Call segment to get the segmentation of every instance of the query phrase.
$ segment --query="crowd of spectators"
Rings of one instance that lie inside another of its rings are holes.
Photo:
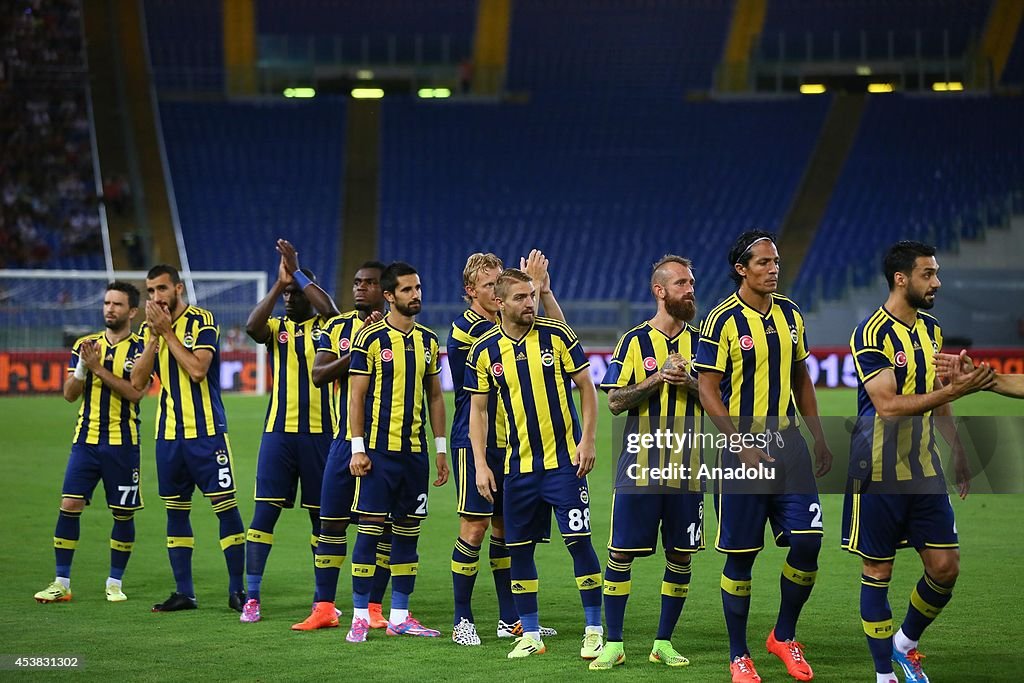
[[[5,142],[0,164],[0,267],[41,266],[60,256],[97,253],[102,249],[99,205],[94,176],[86,93],[87,75],[83,50],[80,0],[0,0],[3,76],[0,86],[0,136]]]

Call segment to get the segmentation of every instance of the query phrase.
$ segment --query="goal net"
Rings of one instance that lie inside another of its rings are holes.
[[[0,395],[60,393],[64,381],[71,347],[79,336],[104,329],[102,307],[107,283],[113,279],[131,282],[139,288],[142,302],[146,300],[145,271],[85,271],[0,269]],[[265,394],[267,389],[266,348],[251,341],[245,333],[245,323],[253,307],[267,293],[267,273],[258,271],[232,271],[214,272],[192,271],[187,277],[183,274],[187,301],[212,311],[220,328],[220,383],[223,390]],[[146,317],[142,303],[131,326],[137,330]]]

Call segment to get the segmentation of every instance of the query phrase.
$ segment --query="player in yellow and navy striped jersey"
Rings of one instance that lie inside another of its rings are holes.
[[[267,346],[272,370],[272,387],[266,422],[257,461],[254,514],[247,533],[246,564],[247,600],[240,619],[244,624],[261,621],[261,585],[266,563],[274,541],[274,530],[282,509],[293,508],[299,483],[302,490],[301,505],[309,511],[314,552],[320,529],[319,508],[324,469],[334,429],[332,421],[332,390],[330,386],[315,387],[312,378],[312,370],[320,338],[325,333],[327,320],[339,314],[333,300],[317,283],[313,272],[299,268],[297,251],[289,241],[278,239],[276,246],[280,259],[278,278],[268,293],[251,312],[246,324],[246,333],[256,342]],[[271,317],[275,304],[283,296],[285,315]]]
[[[145,346],[131,373],[133,386],[140,389],[147,385],[152,374],[159,378],[160,388],[156,417],[156,458],[159,494],[167,506],[167,548],[176,588],[167,600],[154,606],[153,611],[173,611],[195,609],[197,605],[192,578],[192,554],[194,539],[190,522],[191,499],[196,486],[210,500],[220,521],[220,544],[225,556],[229,578],[229,608],[241,612],[247,599],[243,585],[245,533],[235,497],[235,482],[225,414],[220,394],[219,329],[211,312],[183,301],[184,286],[176,269],[168,265],[157,265],[147,273],[146,321],[141,330]]]
[[[770,453],[756,448],[722,449],[720,456],[724,467],[759,466],[773,468],[778,474],[773,479],[785,488],[765,493],[763,483],[754,481],[755,492],[730,479],[719,483],[715,499],[719,522],[716,550],[728,554],[721,581],[723,606],[730,640],[730,666],[733,681],[759,681],[747,644],[746,634],[751,592],[751,572],[758,552],[764,547],[765,524],[770,521],[776,544],[789,547],[780,582],[782,597],[778,618],[766,641],[767,650],[783,660],[790,675],[802,681],[814,676],[796,637],[797,620],[815,582],[823,525],[814,475],[823,476],[831,467],[832,456],[821,428],[814,386],[804,362],[808,355],[803,316],[795,302],[777,293],[781,260],[772,235],[756,229],[740,235],[728,254],[730,275],[738,290],[710,311],[703,322],[696,361],[703,409],[728,438],[757,434],[771,442]],[[814,438],[816,472],[797,422],[798,408]]]
[[[899,665],[907,681],[928,681],[922,670],[918,643],[923,633],[949,602],[959,573],[958,535],[940,461],[935,431],[939,431],[952,448],[956,480],[962,498],[967,496],[970,476],[965,454],[951,422],[951,400],[992,386],[996,378],[989,367],[979,367],[956,377],[947,387],[937,380],[932,358],[942,349],[942,333],[938,321],[924,310],[932,309],[940,284],[934,246],[906,240],[890,246],[882,265],[890,291],[887,301],[858,325],[850,340],[858,377],[858,424],[851,437],[850,485],[844,502],[842,547],[862,558],[861,618],[878,679],[893,678],[893,662]],[[925,571],[912,593],[903,624],[894,635],[888,592],[897,548],[916,548]]]
[[[604,671],[624,662],[623,627],[626,604],[631,592],[631,565],[634,558],[655,553],[660,530],[666,558],[661,594],[661,614],[649,661],[674,667],[686,665],[690,662],[671,646],[671,639],[687,595],[691,577],[691,555],[703,549],[703,495],[701,482],[696,475],[703,460],[699,440],[681,449],[644,449],[634,455],[624,446],[619,458],[612,507],[611,534],[608,545],[609,555],[604,577],[604,606],[609,638],[602,653],[589,668]],[[609,409],[616,415],[627,412],[624,436],[650,434],[661,428],[680,434],[700,434],[703,430],[703,412],[698,397],[697,380],[689,371],[697,349],[698,331],[689,324],[696,314],[695,281],[690,260],[669,254],[653,265],[650,288],[657,303],[656,316],[627,332],[618,342],[601,387],[608,392]],[[642,472],[671,465],[688,467],[691,475],[673,479],[652,479]]]
[[[369,261],[361,265],[353,279],[353,296],[356,309],[332,318],[322,330],[312,374],[313,384],[332,389],[333,438],[324,470],[320,504],[321,527],[314,559],[316,600],[309,617],[291,626],[293,630],[305,631],[338,626],[338,611],[335,606],[338,580],[347,552],[347,534],[355,488],[355,479],[350,471],[351,445],[348,439],[348,373],[351,361],[352,344],[360,330],[366,325],[382,320],[387,308],[380,287],[380,278],[385,268],[381,262]],[[378,541],[376,570],[373,578],[374,584],[371,592],[370,621],[371,628],[387,627],[382,615],[380,602],[390,575],[391,535],[389,525],[385,525],[385,532]],[[379,594],[375,602],[372,594],[378,590]]]
[[[454,604],[452,641],[467,646],[480,645],[471,606],[472,596],[479,565],[480,550],[487,528],[493,524],[488,553],[499,606],[497,637],[514,637],[522,633],[511,590],[510,575],[510,557],[505,538],[502,495],[505,451],[507,445],[505,416],[496,394],[489,394],[487,442],[487,460],[497,482],[493,502],[485,500],[476,489],[476,471],[469,434],[470,395],[464,388],[466,364],[471,346],[477,339],[496,325],[498,305],[494,297],[494,285],[504,265],[495,254],[473,253],[468,259],[463,271],[464,298],[470,307],[453,321],[448,340],[448,357],[455,395],[455,410],[451,428],[452,474],[456,484],[457,511],[460,516],[459,534],[452,552],[452,573]],[[547,317],[565,321],[552,290],[547,257],[535,248],[528,256],[520,259],[523,270],[532,277]],[[542,635],[558,635],[554,629],[541,628]]]
[[[552,508],[574,564],[574,572],[584,607],[586,625],[581,657],[595,659],[602,649],[600,567],[591,542],[589,495],[586,475],[593,467],[595,456],[596,392],[589,374],[589,362],[575,333],[564,322],[535,316],[537,299],[532,277],[519,269],[506,269],[495,284],[495,297],[500,307],[500,324],[479,338],[471,348],[464,381],[471,398],[470,435],[475,460],[477,489],[481,496],[492,503],[497,484],[486,458],[489,394],[496,394],[505,411],[508,433],[503,493],[506,542],[510,550],[512,589],[524,634],[508,657],[519,658],[544,652],[538,613],[538,576],[534,556],[537,540],[549,523]],[[584,419],[582,429],[572,397],[571,383],[579,387]]]
[[[52,584],[35,595],[37,601],[44,603],[70,601],[70,574],[73,557],[80,535],[80,517],[99,481],[103,481],[107,504],[115,518],[110,538],[110,572],[106,586],[106,600],[117,603],[127,599],[122,590],[122,578],[133,548],[135,536],[134,513],[143,507],[140,483],[139,424],[138,404],[145,390],[135,388],[130,381],[131,369],[143,350],[142,339],[131,331],[131,323],[138,310],[140,294],[137,288],[129,283],[115,281],[108,284],[102,305],[106,330],[77,339],[73,348],[63,391],[65,400],[72,402],[82,398],[70,454],[66,468],[59,514],[54,537],[56,576]]]
[[[418,571],[417,545],[421,520],[427,516],[429,469],[425,426],[428,416],[435,439],[437,477],[433,486],[442,486],[448,478],[444,399],[441,390],[437,335],[414,319],[421,309],[421,283],[415,269],[403,262],[392,263],[381,276],[381,289],[392,309],[382,321],[363,327],[354,342],[349,370],[349,426],[352,452],[350,470],[357,479],[352,512],[359,515],[359,528],[352,556],[354,612],[348,642],[365,642],[369,628],[369,601],[375,565],[374,554],[387,514],[394,520],[391,558],[392,586],[391,610],[387,634],[438,637],[439,631],[425,627],[409,614],[408,603]]]

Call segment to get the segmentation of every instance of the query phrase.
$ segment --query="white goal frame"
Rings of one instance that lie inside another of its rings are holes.
[[[0,279],[25,280],[87,280],[101,282],[116,280],[144,282],[148,271],[33,269],[0,269]],[[194,281],[221,281],[252,282],[256,285],[257,295],[256,301],[251,302],[253,307],[268,294],[268,274],[263,271],[191,271],[181,273],[181,278],[189,295],[189,303],[195,303]],[[256,348],[256,395],[266,395],[266,374],[267,350],[265,345],[259,344]]]

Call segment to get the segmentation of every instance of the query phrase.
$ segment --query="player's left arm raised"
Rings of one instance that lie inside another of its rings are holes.
[[[798,409],[814,438],[814,448],[816,469],[815,473],[817,477],[822,477],[830,471],[834,459],[828,445],[820,422],[815,388],[804,360],[794,362],[791,384],[793,393]]]
[[[277,250],[281,254],[286,270],[301,288],[303,293],[307,298],[317,313],[326,318],[334,317],[340,314],[335,303],[328,293],[316,283],[309,280],[300,270],[298,259],[298,252],[288,240],[280,239],[277,242]]]
[[[596,460],[596,432],[598,415],[597,414],[597,393],[589,373],[589,365],[571,375],[572,382],[579,388],[582,411],[582,436],[580,441],[577,445],[576,460],[573,464],[578,466],[577,476],[582,478],[592,471]]]
[[[934,408],[933,415],[937,418],[935,422],[937,429],[950,446],[952,453],[955,477],[958,493],[961,499],[965,499],[969,493],[971,476],[970,468],[963,445],[959,438],[953,419],[952,403],[946,403]],[[943,386],[940,379],[936,378],[934,389],[939,390]]]

